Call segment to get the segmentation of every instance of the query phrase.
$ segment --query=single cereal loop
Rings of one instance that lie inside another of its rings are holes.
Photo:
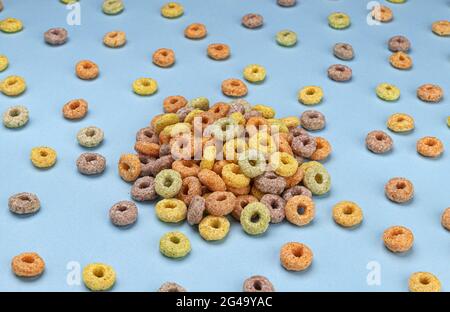
[[[227,186],[234,188],[243,188],[247,187],[250,183],[250,178],[246,176],[246,175],[242,173],[240,166],[232,163],[233,164],[228,164],[223,167],[222,172],[222,178]]]
[[[366,137],[365,141],[366,143],[366,147],[372,152],[376,154],[381,154],[389,152],[392,148],[393,144],[393,141],[391,137],[386,133],[382,131],[373,131],[369,133]]]
[[[381,99],[385,101],[395,101],[399,99],[400,95],[400,89],[399,89],[394,85],[386,83],[382,83],[377,86],[376,91],[376,95]]]
[[[142,202],[145,201],[151,201],[157,198],[157,195],[155,189],[155,185],[154,178],[149,176],[145,176],[136,180],[132,187],[131,192],[131,196],[133,200]]]
[[[9,33],[15,33],[20,32],[23,28],[23,24],[21,20],[14,18],[7,18],[1,21],[0,22],[0,29],[2,32]]]
[[[330,154],[331,154],[332,150],[331,144],[325,138],[319,137],[315,137],[316,143],[316,149],[314,152],[310,157],[311,160],[316,161],[321,161],[327,159]]]
[[[302,127],[307,130],[312,131],[318,131],[324,129],[326,124],[326,120],[325,116],[321,112],[314,110],[306,110],[308,111],[304,111],[300,117],[300,122]]]
[[[399,203],[404,203],[412,199],[414,195],[414,187],[412,183],[408,180],[404,178],[398,177],[400,178],[393,178],[389,180],[385,186],[385,193],[388,199],[394,202]]]
[[[265,194],[260,200],[260,202],[264,204],[269,209],[271,218],[271,223],[278,223],[282,222],[285,218],[285,209],[286,201],[281,197],[277,195],[269,194]]]
[[[296,45],[297,41],[297,35],[294,31],[288,30],[281,30],[283,31],[279,31],[276,35],[276,41],[280,46],[287,47],[291,47]]]
[[[158,134],[164,130],[167,127],[171,125],[177,124],[179,122],[179,118],[177,114],[172,113],[169,113],[158,116],[155,116],[154,120],[152,120],[152,125],[154,129],[154,131]]]
[[[203,218],[206,207],[206,201],[202,196],[196,195],[194,196],[193,196],[190,202],[187,212],[187,220],[190,225],[192,225],[199,224]]]
[[[18,76],[8,76],[1,82],[0,87],[0,91],[4,94],[11,97],[18,96],[25,92],[27,86],[25,81],[22,77]]]
[[[333,55],[342,60],[350,60],[354,58],[354,52],[353,48],[350,44],[346,43],[337,43],[333,48]]]
[[[44,272],[45,268],[45,263],[43,259],[36,253],[32,252],[28,252],[17,255],[13,258],[11,264],[12,270],[16,276],[26,278],[34,278],[40,276]]]
[[[245,280],[243,286],[243,291],[246,292],[274,292],[275,290],[273,285],[266,277],[258,275],[255,275]]]
[[[405,52],[405,53],[409,51],[411,46],[409,39],[404,36],[395,36],[391,38],[390,39],[388,43],[388,47],[391,52],[400,52],[398,51]]]
[[[291,198],[287,201],[285,208],[286,219],[291,223],[298,226],[304,226],[310,223],[314,219],[315,215],[315,205],[311,198],[303,195],[299,195]]]
[[[247,205],[242,211],[240,219],[240,222],[244,231],[250,235],[259,235],[264,233],[268,229],[271,218],[270,212],[266,205],[262,203],[256,202],[252,202]]]
[[[244,70],[243,72],[244,78],[248,81],[252,83],[258,83],[264,81],[266,77],[266,71],[264,67],[260,65],[254,64],[250,65],[248,65]]]
[[[414,236],[411,230],[405,227],[401,226],[394,226],[385,230],[383,234],[383,240],[386,247],[392,252],[397,253],[405,252],[411,249],[413,245],[414,240]]]
[[[202,195],[202,185],[198,179],[198,178],[194,176],[190,176],[183,179],[181,189],[179,193],[178,194],[177,198],[183,201],[187,205],[189,205],[192,200],[195,196]]]
[[[294,242],[290,242],[283,245],[280,251],[280,260],[282,265],[286,270],[291,271],[301,271],[305,270],[312,264],[313,258],[313,253],[309,247],[301,243]]]
[[[171,18],[169,19],[177,18],[183,15],[184,11],[184,9],[182,5],[178,3],[174,2],[169,2],[162,6],[161,11],[162,16],[166,18]]]
[[[169,223],[177,223],[182,221],[186,219],[187,213],[187,208],[186,204],[182,201],[177,199],[163,199],[156,204],[155,209],[156,214],[159,219],[164,222]]]
[[[68,38],[68,33],[66,29],[62,28],[52,28],[50,29],[44,33],[44,39],[47,44],[55,46],[61,45],[67,42]]]
[[[224,239],[228,235],[230,227],[230,223],[226,217],[214,216],[206,216],[199,224],[199,233],[202,238],[207,241],[216,241]]]
[[[257,198],[251,195],[239,195],[241,196],[237,196],[234,204],[234,208],[231,214],[238,221],[240,221],[241,214],[243,210],[248,204],[253,202],[257,202],[258,200]]]
[[[283,177],[290,177],[296,174],[298,167],[298,163],[296,159],[291,155],[287,153],[283,152],[274,152],[270,157],[270,162],[269,164],[276,174]]]
[[[102,130],[97,127],[91,126],[82,129],[78,132],[77,136],[77,140],[80,145],[84,147],[91,148],[95,147],[101,144],[104,138],[104,134]]]
[[[0,55],[0,72],[2,72],[7,69],[9,65],[9,61],[7,57],[4,55]]]
[[[68,102],[64,105],[62,110],[64,118],[71,120],[77,120],[81,119],[85,117],[88,111],[88,103],[86,100],[82,99],[75,99]]]
[[[312,194],[310,190],[303,186],[297,185],[285,190],[282,194],[283,199],[287,201],[292,198],[292,197],[301,195],[306,196],[312,198],[313,195]],[[300,170],[303,172],[303,170],[299,169]]]
[[[228,45],[219,43],[215,43],[217,44],[212,44],[208,45],[207,50],[207,55],[211,58],[215,60],[224,60],[230,57],[230,49]]]
[[[226,191],[226,185],[222,178],[216,173],[214,171],[207,169],[203,169],[199,172],[198,177],[201,183],[206,186],[209,190],[214,192],[217,191]]]
[[[402,70],[407,70],[411,68],[412,68],[413,64],[412,58],[407,54],[403,52],[397,52],[393,54],[392,54],[389,59],[390,63],[394,68]]]
[[[286,180],[272,171],[266,171],[265,173],[255,178],[254,183],[254,187],[263,193],[273,194],[280,195],[284,191],[286,184]]]
[[[110,48],[118,48],[123,47],[126,43],[127,41],[125,32],[116,30],[118,31],[113,31],[109,32],[104,35],[103,40],[104,45]]]
[[[406,114],[400,113],[396,113],[392,115],[391,115],[388,120],[387,122],[387,126],[391,131],[400,133],[412,131],[415,127],[415,122],[412,116]]]
[[[170,96],[164,99],[163,104],[163,108],[165,113],[175,113],[182,108],[186,106],[188,102],[187,99],[182,96],[178,95],[179,96]]]
[[[205,97],[198,97],[193,99],[188,102],[187,106],[193,109],[197,109],[201,110],[206,111],[209,109],[209,100]]]
[[[30,158],[33,165],[38,168],[43,169],[49,168],[55,165],[57,157],[56,151],[49,147],[36,147],[31,150],[31,154]]]
[[[266,168],[266,158],[264,154],[256,150],[252,149],[240,154],[238,160],[238,164],[243,174],[250,178],[255,178],[263,174]]]
[[[337,29],[339,30],[348,28],[351,24],[351,22],[350,18],[347,14],[340,12],[335,12],[337,13],[333,13],[328,16],[328,23],[331,28]]]
[[[182,185],[182,180],[181,176],[177,171],[170,169],[164,169],[157,174],[155,178],[155,189],[158,195],[162,196],[164,198],[172,198],[176,196],[180,190]]]
[[[135,203],[130,201],[120,201],[112,206],[109,211],[109,216],[112,223],[117,226],[122,227],[128,226],[133,224],[137,221],[138,215],[138,209]]]
[[[417,95],[419,99],[425,102],[437,103],[438,102],[442,100],[444,94],[443,90],[440,86],[431,84],[424,84],[417,89]]]
[[[86,266],[83,270],[82,275],[83,281],[86,287],[92,291],[106,291],[110,289],[114,286],[116,279],[116,274],[113,268],[107,264],[99,263],[93,263]]]
[[[162,48],[155,51],[152,57],[152,60],[154,64],[160,67],[165,68],[172,66],[175,62],[175,54],[173,50],[164,48]]]
[[[163,235],[160,240],[159,248],[161,253],[165,256],[171,258],[176,258],[174,259],[182,258],[188,255],[191,250],[191,245],[189,240],[187,236],[180,232],[170,232]]]
[[[92,80],[97,78],[99,74],[99,70],[98,65],[91,61],[87,60],[82,60],[76,64],[75,71],[76,69],[76,74],[80,79],[85,80]]]
[[[241,21],[242,25],[247,28],[252,29],[262,27],[264,21],[262,16],[259,14],[251,13],[244,15]]]
[[[431,273],[427,272],[416,272],[411,275],[408,281],[408,287],[410,292],[441,292],[441,283],[437,277]]]
[[[339,82],[345,82],[351,80],[352,76],[352,69],[349,67],[345,65],[336,64],[329,67],[327,73],[328,73],[328,77],[333,80]]]
[[[293,187],[297,185],[303,180],[304,174],[303,170],[302,170],[299,168],[298,168],[295,174],[289,177],[285,177],[286,185],[285,189]]]
[[[208,197],[206,203],[206,209],[209,214],[215,216],[224,216],[229,214],[233,211],[236,197],[233,193],[229,192],[224,192],[218,191],[220,192],[212,192]]]
[[[450,36],[450,21],[444,20],[440,20],[442,21],[437,21],[432,24],[432,32],[439,36]]]
[[[224,95],[231,97],[242,97],[246,95],[248,91],[247,87],[244,82],[238,79],[227,79],[222,82],[221,88]]]
[[[97,175],[103,173],[106,167],[106,158],[98,153],[83,153],[77,158],[76,165],[79,172],[85,175]]]
[[[34,214],[39,210],[41,206],[40,201],[37,195],[31,193],[23,192],[24,193],[19,193],[12,196],[8,199],[8,206],[10,211],[15,214],[20,215]]]
[[[446,208],[448,209],[445,209],[442,215],[441,219],[441,223],[444,228],[450,231],[450,208]]]
[[[29,113],[28,109],[24,106],[15,106],[8,108],[3,114],[3,122],[4,126],[11,129],[15,129],[20,128],[24,126],[28,123],[29,119]]]
[[[306,86],[301,89],[298,93],[298,99],[302,104],[307,105],[314,105],[318,104],[322,101],[323,97],[323,92],[321,87],[317,86]]]
[[[116,15],[121,13],[124,9],[124,5],[122,1],[123,0],[104,0],[102,7],[102,11],[106,14],[109,15]]]
[[[436,158],[440,156],[444,151],[444,146],[442,142],[442,141],[435,137],[423,137],[417,141],[417,152],[421,155],[425,157]]]
[[[187,177],[193,176],[195,177],[199,175],[200,169],[199,165],[197,165],[194,161],[190,160],[177,160],[172,163],[172,169],[178,172],[184,180]]]
[[[118,165],[119,174],[122,179],[127,182],[133,182],[140,176],[141,172],[141,164],[140,160],[138,156],[134,154],[125,154],[120,157],[120,159]]]
[[[329,192],[331,187],[331,178],[325,167],[314,166],[309,168],[305,171],[305,175],[303,181],[304,185],[315,195],[323,195]]]
[[[197,40],[205,38],[207,34],[207,30],[205,25],[200,23],[195,23],[188,25],[184,31],[184,34],[186,38],[190,39]]]
[[[157,292],[186,292],[186,289],[178,284],[173,282],[165,282],[165,283],[161,285]]]
[[[144,141],[137,141],[134,147],[137,153],[153,157],[159,157],[160,145],[157,144]]]
[[[335,222],[343,227],[347,228],[354,227],[358,225],[362,222],[363,218],[363,214],[362,210],[356,203],[349,201],[343,201],[336,204],[333,208],[332,215]]]
[[[371,14],[372,18],[377,21],[382,22],[384,23],[389,22],[393,19],[393,13],[391,9],[389,7],[381,5],[375,5],[372,9]]]

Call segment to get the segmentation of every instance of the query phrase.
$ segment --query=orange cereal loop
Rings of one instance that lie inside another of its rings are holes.
[[[209,214],[215,216],[225,216],[229,214],[233,211],[236,197],[233,193],[229,192],[212,192],[208,197],[206,201],[206,209]]]
[[[215,119],[219,119],[227,116],[229,111],[230,111],[230,105],[223,102],[219,102],[215,104],[207,111],[213,114],[213,115]]]
[[[195,196],[201,196],[202,194],[202,186],[198,178],[193,176],[189,176],[189,177],[184,178],[182,182],[181,188],[177,196],[177,198],[181,200],[187,205],[189,205]]]
[[[177,160],[172,163],[172,169],[180,173],[180,174],[183,179],[190,176],[198,176],[198,175],[200,171],[200,167],[192,160]]]
[[[443,90],[440,86],[431,84],[424,84],[417,89],[417,95],[419,99],[425,102],[437,103],[438,102],[443,98],[443,94],[444,94]]]
[[[401,226],[394,226],[385,230],[383,234],[383,240],[386,247],[391,251],[396,253],[405,252],[411,249],[413,245],[414,240],[414,236],[411,230],[405,227]]]
[[[193,39],[197,40],[206,37],[207,33],[207,30],[205,25],[200,23],[194,23],[187,26],[184,32],[185,37],[189,39]]]
[[[294,175],[293,175],[289,177],[285,177],[286,185],[285,189],[287,189],[297,185],[303,180],[304,175],[304,171],[299,167]]]
[[[280,152],[284,152],[289,154],[293,156],[294,154],[290,145],[288,141],[285,137],[281,137],[280,135],[278,144],[279,144],[278,148]]]
[[[314,153],[310,156],[310,160],[318,161],[325,160],[330,154],[332,150],[330,143],[325,138],[319,137],[315,137],[316,143],[316,149]]]
[[[411,57],[407,54],[403,52],[396,52],[390,56],[390,62],[393,67],[398,69],[405,70],[409,69],[413,66],[413,62]]]
[[[251,189],[250,185],[248,185],[248,186],[240,188],[235,188],[228,186],[227,187],[227,191],[231,192],[232,193],[237,196],[240,196],[249,194]]]
[[[207,49],[207,53],[209,57],[215,60],[222,60],[227,59],[230,55],[230,49],[228,45],[224,44],[216,43],[218,44],[212,44],[208,45]]]
[[[444,147],[442,141],[435,137],[425,137],[420,139],[417,142],[417,152],[423,156],[426,157],[436,158],[440,156],[444,151]]]
[[[188,102],[187,99],[182,96],[177,95],[179,96],[170,96],[164,99],[163,105],[164,111],[164,112],[169,113],[175,113],[180,109],[187,105]]]
[[[246,127],[248,129],[252,127],[254,127],[254,130],[258,130],[260,128],[264,127],[268,127],[268,122],[266,118],[260,117],[254,116],[256,117],[251,117],[247,120]]]
[[[88,111],[88,104],[85,100],[81,99],[76,99],[70,101],[64,105],[62,110],[64,118],[71,120],[77,120],[81,119],[85,117]]]
[[[250,190],[251,195],[252,195],[259,200],[261,200],[261,198],[266,194],[264,193],[258,189],[253,185],[251,188],[251,192]]]
[[[98,66],[94,62],[87,60],[83,60],[79,62],[78,62],[76,66],[76,74],[80,79],[85,80],[92,80],[97,78],[99,74],[99,70]]]
[[[206,186],[209,190],[214,192],[217,191],[226,191],[226,185],[222,178],[216,173],[214,171],[207,169],[203,169],[199,172],[198,177],[201,183]]]
[[[287,220],[291,223],[298,226],[303,226],[308,224],[314,219],[315,213],[315,205],[311,198],[307,196],[302,195],[298,195],[291,198],[287,201],[285,208],[285,212]]]
[[[135,144],[135,149],[137,153],[148,156],[154,157],[158,157],[159,155],[160,145],[158,144],[145,141],[137,141]]]
[[[291,271],[302,271],[307,269],[311,265],[313,258],[313,254],[310,248],[304,244],[296,242],[290,242],[283,245],[280,251],[280,260],[282,265],[286,270]]]
[[[202,128],[203,129],[210,125],[216,121],[215,115],[213,113],[209,112],[204,112],[198,115],[198,116],[200,120]],[[193,123],[196,122],[196,118],[194,118]]]
[[[21,277],[31,278],[39,276],[42,274],[45,268],[45,263],[43,259],[36,253],[32,252],[28,253],[23,253],[18,255],[13,258],[11,263],[12,269],[15,275]]]
[[[138,156],[134,154],[125,154],[120,157],[120,159],[118,165],[119,174],[124,181],[128,182],[132,182],[136,180],[140,175],[141,171],[141,163]]]
[[[175,54],[173,50],[164,48],[163,48],[156,50],[153,55],[152,58],[154,64],[160,67],[165,68],[172,66],[175,62]]]
[[[374,20],[376,20],[382,22],[390,22],[393,18],[393,13],[391,9],[389,7],[381,5],[378,5],[374,6],[371,13]]]

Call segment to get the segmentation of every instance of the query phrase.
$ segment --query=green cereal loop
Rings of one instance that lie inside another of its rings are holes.
[[[322,163],[321,163],[317,161],[310,161],[306,162],[302,163],[299,168],[305,173],[307,172],[305,171],[312,167],[319,167],[325,169],[325,168]]]
[[[350,17],[346,14],[341,12],[337,12],[329,15],[328,20],[329,26],[335,29],[344,29],[349,27],[351,23]]]
[[[330,191],[331,185],[331,178],[328,172],[324,167],[316,166],[312,166],[306,170],[305,175],[303,181],[304,185],[315,195],[321,195],[325,194]]]
[[[195,109],[189,113],[188,114],[185,118],[184,121],[186,123],[192,123],[195,117],[197,117],[201,115],[204,111],[199,109]]]
[[[123,0],[105,0],[103,3],[102,8],[103,12],[108,15],[116,15],[120,13],[124,10],[124,5],[122,1]]]
[[[182,5],[178,3],[174,2],[167,2],[161,9],[161,13],[163,17],[170,18],[177,18],[183,15],[184,11],[184,9]]]
[[[68,4],[72,4],[77,2],[80,0],[60,0],[60,2],[67,5]]]
[[[187,206],[182,200],[176,199],[170,198],[172,199],[164,199],[158,202],[155,207],[155,211],[158,218],[162,221],[168,223],[177,223],[182,221],[186,219],[187,215]]]
[[[77,140],[78,142],[81,146],[90,148],[98,146],[103,140],[104,139],[104,135],[103,131],[99,128],[97,127],[92,126],[81,129],[78,133],[77,136]]]
[[[271,219],[269,210],[266,205],[259,202],[252,202],[246,206],[243,210],[241,214],[240,221],[243,229],[247,234],[254,235],[259,235],[265,232],[268,228]]]
[[[9,61],[7,57],[4,55],[0,55],[0,72],[4,71],[5,70],[6,70],[9,65]]]
[[[402,4],[406,2],[406,0],[386,0],[389,2],[397,4]]]
[[[200,223],[198,229],[199,229],[199,233],[202,238],[207,241],[216,241],[221,240],[226,237],[229,232],[230,227],[230,223],[226,217],[220,217],[208,215]]]
[[[180,190],[182,185],[182,179],[180,173],[174,170],[170,169],[164,169],[157,174],[155,178],[155,189],[156,193],[164,198],[172,198],[176,196]]]
[[[24,126],[29,120],[29,113],[28,109],[24,106],[14,106],[9,108],[4,112],[3,117],[3,123],[5,127],[10,128],[19,128]]]
[[[242,173],[246,176],[250,178],[254,178],[264,173],[267,165],[265,155],[261,152],[257,150],[253,149],[239,155],[238,164],[240,168]]]
[[[189,101],[187,105],[188,107],[205,111],[209,109],[209,100],[205,97],[198,97]]]
[[[277,43],[282,46],[289,47],[294,46],[297,42],[297,36],[295,32],[294,31],[286,30],[282,30],[277,33],[276,38]]]
[[[382,83],[377,86],[376,91],[377,96],[381,99],[385,101],[395,101],[399,99],[400,95],[400,90],[394,85],[386,83]]]
[[[166,113],[168,114],[161,115],[155,122],[154,127],[157,133],[159,134],[165,127],[179,123],[179,118],[177,114],[173,113]]]
[[[235,120],[229,117],[224,117],[217,120],[213,123],[213,127],[211,129],[213,134],[215,138],[222,141],[226,141],[230,140],[234,138],[238,135],[238,132],[239,128]]]
[[[162,236],[160,240],[160,244],[159,248],[161,253],[167,257],[172,258],[182,258],[186,256],[191,250],[191,245],[189,240],[187,236],[180,232],[168,232]]]
[[[448,116],[447,119],[447,126],[450,127],[450,116]]]

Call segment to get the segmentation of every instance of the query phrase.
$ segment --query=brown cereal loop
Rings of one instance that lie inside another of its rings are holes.
[[[224,216],[229,214],[233,211],[236,197],[233,193],[229,192],[212,192],[208,197],[206,201],[206,208],[207,212],[211,215],[221,217],[219,216]]]
[[[243,291],[246,292],[274,292],[275,290],[273,285],[266,277],[258,275],[249,278],[244,281],[243,287]]]
[[[407,54],[403,52],[397,52],[391,55],[389,60],[391,64],[393,67],[398,69],[405,70],[409,69],[413,66],[413,62],[411,57]]]
[[[43,259],[36,253],[32,252],[28,253],[23,253],[16,256],[12,259],[12,269],[15,275],[21,277],[31,278],[39,276],[42,274],[45,268],[45,263]]]
[[[330,154],[331,154],[332,150],[331,144],[325,138],[319,137],[315,137],[316,145],[316,149],[310,157],[310,160],[317,161],[321,161],[327,159]],[[303,170],[298,169],[301,171]]]
[[[246,95],[248,91],[246,84],[242,81],[238,79],[227,79],[222,82],[222,86],[221,86],[223,94],[230,97],[242,97]]]
[[[164,112],[169,113],[175,113],[180,109],[186,106],[188,102],[187,99],[182,96],[177,95],[179,96],[170,96],[164,99],[163,104]]]
[[[218,43],[216,44],[212,44],[208,45],[207,50],[207,55],[211,58],[215,60],[224,60],[230,57],[230,50],[229,46],[225,44]]]
[[[298,195],[291,198],[287,201],[285,208],[286,219],[291,223],[298,226],[303,226],[308,224],[314,219],[315,213],[315,205],[311,198],[307,196],[302,195]]]
[[[188,207],[194,197],[202,195],[202,186],[200,182],[197,177],[191,176],[183,179],[181,188],[177,196],[178,199],[182,200]]]
[[[190,176],[197,176],[200,171],[200,168],[194,161],[190,160],[177,160],[172,163],[172,169],[180,173],[180,174],[183,179]]]
[[[88,111],[88,102],[83,99],[76,99],[70,101],[64,105],[62,110],[64,118],[71,120],[77,120],[81,119],[85,117]]]
[[[382,154],[387,152],[391,150],[393,145],[393,141],[391,137],[386,133],[382,131],[372,131],[367,135],[365,140],[367,148],[374,153],[378,154]]]
[[[385,186],[385,193],[388,199],[394,202],[399,203],[404,203],[412,199],[414,195],[414,187],[412,183],[408,180],[404,178],[398,177],[397,178],[393,178],[389,180]]]
[[[443,90],[440,86],[431,84],[424,84],[417,89],[417,95],[419,99],[425,102],[430,102],[435,103],[440,101],[443,97]]]
[[[282,265],[286,270],[293,271],[302,271],[307,269],[312,263],[313,258],[313,254],[310,248],[302,243],[294,242],[290,242],[283,245],[280,251],[280,260]]]
[[[188,25],[184,31],[185,38],[197,40],[206,37],[207,33],[207,30],[205,25],[200,23],[195,23]]]
[[[432,30],[436,35],[443,36],[450,36],[450,21],[444,20],[440,20],[442,21],[437,21],[432,24]]]
[[[390,22],[393,18],[393,13],[391,9],[389,7],[381,5],[377,5],[373,7],[371,14],[373,19],[382,22]]]
[[[160,67],[165,68],[172,66],[175,62],[175,54],[173,50],[164,48],[162,48],[155,51],[152,57],[152,60],[154,64]]]
[[[140,160],[138,156],[133,154],[125,154],[121,156],[118,164],[119,174],[124,181],[129,182],[133,182],[140,176],[141,170],[141,164]]]
[[[201,183],[206,186],[209,190],[214,192],[219,191],[226,191],[226,185],[222,178],[216,173],[214,171],[207,169],[203,169],[199,172],[198,177]]]
[[[92,80],[97,78],[99,74],[99,70],[98,66],[94,62],[87,60],[83,60],[79,62],[78,62],[76,66],[76,74],[80,79],[85,80]]]
[[[237,196],[234,204],[234,208],[231,214],[237,221],[240,221],[240,217],[243,210],[248,204],[253,202],[257,202],[258,200],[257,198],[251,195],[240,195],[242,196]]]
[[[450,208],[447,208],[443,213],[441,219],[441,223],[444,228],[450,231]]]
[[[440,156],[444,151],[444,147],[442,141],[435,137],[426,137],[419,139],[417,142],[417,152],[423,156],[426,157],[436,158]]]
[[[405,252],[411,249],[413,245],[414,240],[414,236],[411,230],[405,227],[401,226],[394,226],[385,230],[383,234],[383,240],[386,247],[391,251],[396,253]]]

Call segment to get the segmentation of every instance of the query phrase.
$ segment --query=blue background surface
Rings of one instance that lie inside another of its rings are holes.
[[[175,281],[192,291],[239,291],[244,279],[254,274],[266,275],[279,291],[407,291],[408,276],[415,271],[431,271],[441,279],[444,290],[450,290],[450,234],[440,226],[440,214],[450,203],[449,180],[450,165],[448,152],[438,160],[423,159],[415,151],[416,139],[428,135],[437,136],[448,146],[450,133],[445,123],[446,116],[450,114],[448,97],[438,104],[426,104],[416,98],[415,89],[423,83],[437,83],[450,92],[449,39],[436,36],[429,30],[433,21],[450,18],[450,9],[448,0],[409,0],[406,4],[398,5],[380,1],[393,9],[395,21],[378,26],[369,26],[366,21],[368,1],[301,0],[293,9],[276,6],[275,0],[180,1],[185,7],[185,16],[174,20],[163,19],[158,11],[165,1],[125,0],[126,10],[116,17],[102,14],[100,0],[81,1],[81,26],[67,26],[66,21],[67,9],[56,0],[4,0],[5,8],[0,14],[1,19],[11,16],[22,19],[26,28],[20,33],[11,35],[0,34],[0,53],[8,56],[11,64],[0,76],[22,75],[28,83],[28,92],[14,99],[0,94],[0,109],[21,103],[29,108],[32,119],[26,127],[16,131],[0,127],[0,160],[2,164],[0,183],[0,291],[84,291],[84,285],[67,285],[67,262],[76,261],[82,266],[92,262],[106,262],[117,270],[116,291],[154,291],[165,281]],[[139,220],[132,228],[122,230],[112,226],[108,218],[108,210],[117,201],[130,199],[130,187],[118,177],[116,165],[121,153],[132,152],[136,130],[147,125],[154,115],[161,112],[162,101],[166,96],[180,94],[188,98],[206,96],[214,102],[226,100],[220,91],[220,84],[225,78],[241,77],[243,68],[250,63],[264,64],[269,75],[262,85],[249,85],[248,102],[275,106],[279,116],[298,115],[307,108],[297,103],[296,92],[304,85],[321,85],[326,99],[316,108],[327,116],[327,128],[317,134],[328,139],[333,145],[333,154],[325,164],[332,176],[333,186],[330,195],[316,199],[317,215],[312,224],[299,228],[287,223],[272,226],[262,237],[249,237],[234,221],[229,236],[221,243],[205,243],[189,225],[168,225],[157,220],[152,204],[139,204]],[[76,132],[91,124],[105,130],[105,142],[94,151],[104,154],[109,162],[106,172],[98,177],[85,177],[76,172],[75,159],[85,150],[76,143]],[[416,129],[408,135],[391,134],[396,145],[391,153],[382,156],[369,153],[364,146],[365,135],[371,130],[384,129],[388,116],[397,112],[409,113],[416,119]],[[286,272],[279,263],[279,248],[288,241],[299,241],[311,246],[315,261],[310,269],[302,273]],[[332,46],[337,42],[349,42],[355,47],[356,58],[348,64],[354,71],[353,81],[342,84],[333,82],[326,77],[327,66],[340,62],[331,54]],[[27,281],[16,278],[10,270],[11,257],[25,251],[37,251],[45,260],[48,268],[39,280]],[[158,249],[159,239],[166,231],[179,230],[190,236],[193,250],[186,259],[175,261],[162,257]],[[406,35],[412,42],[413,70],[400,72],[388,64],[387,39],[396,34]],[[385,250],[381,237],[384,229],[393,225],[403,225],[412,229],[416,238],[414,248],[405,255],[396,255]],[[333,223],[331,216],[331,207],[340,200],[353,200],[363,208],[365,218],[362,226],[354,230],[345,230]],[[414,182],[416,195],[411,203],[399,206],[390,202],[384,197],[384,184],[393,176],[405,176]],[[41,211],[32,217],[20,218],[9,212],[7,202],[9,195],[25,191],[37,193],[42,203]],[[30,148],[40,145],[52,146],[58,153],[58,165],[47,171],[36,170],[29,161]],[[80,122],[68,122],[61,115],[62,105],[73,98],[84,98],[91,104],[88,116]],[[138,97],[130,90],[133,79],[146,75],[157,80],[161,89],[155,96]],[[73,66],[81,59],[91,59],[99,65],[101,72],[99,79],[89,82],[76,79]],[[152,52],[161,47],[175,49],[177,64],[169,69],[161,69],[151,63]],[[381,81],[396,84],[402,91],[401,99],[394,103],[383,102],[376,97],[374,89]],[[52,27],[67,27],[70,41],[61,47],[50,47],[43,42],[43,32]],[[127,32],[128,44],[122,49],[108,49],[101,43],[105,32],[117,29]],[[221,42],[231,45],[232,55],[228,61],[216,62],[206,57],[207,44]],[[352,27],[341,32],[327,26],[327,16],[334,11],[344,11],[352,17]],[[208,28],[208,38],[198,41],[186,40],[183,35],[184,27],[193,22],[203,22]],[[283,29],[295,30],[300,42],[293,48],[279,47],[274,40],[275,33]],[[250,31],[240,25],[241,16],[251,12],[261,13],[266,20],[263,28]],[[381,286],[370,286],[366,283],[367,263],[377,261],[381,267]]]

